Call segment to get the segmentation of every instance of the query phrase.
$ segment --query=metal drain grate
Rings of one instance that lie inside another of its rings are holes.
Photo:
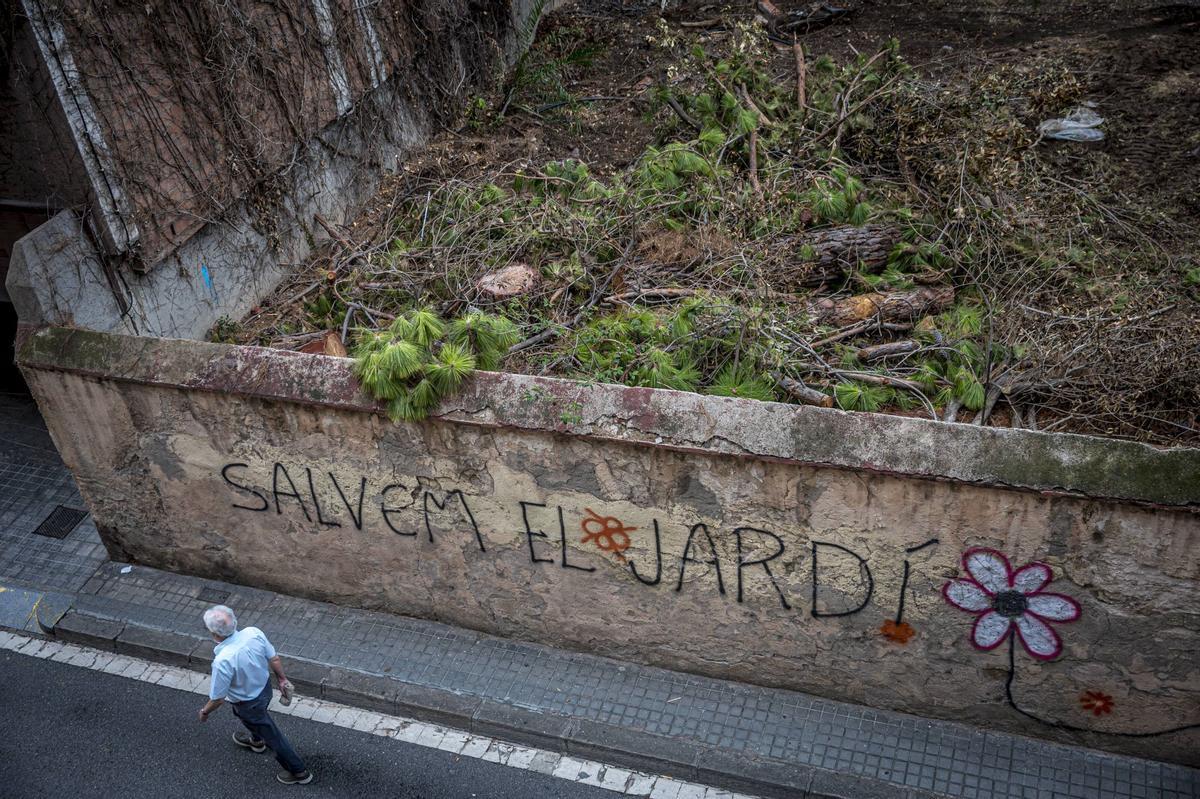
[[[40,524],[33,532],[37,535],[57,539],[65,539],[80,522],[88,515],[87,511],[58,505]]]
[[[230,596],[230,592],[209,587],[204,587],[197,593],[197,599],[207,603],[222,604],[226,602]]]

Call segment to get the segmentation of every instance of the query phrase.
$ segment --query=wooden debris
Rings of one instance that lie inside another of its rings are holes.
[[[942,310],[954,302],[954,288],[949,286],[935,287],[922,287],[910,290],[883,292],[874,292],[838,299],[825,299],[810,305],[808,310],[816,323],[829,325],[843,326],[873,318],[882,321],[902,321]]]
[[[780,387],[792,397],[798,401],[805,404],[829,408],[833,406],[833,397],[810,387],[799,381],[776,373],[772,374]]]
[[[805,363],[797,363],[795,368],[814,373],[829,375],[870,384],[903,389],[923,394],[923,386],[915,381],[874,373],[834,368],[827,364]]]
[[[749,176],[752,188],[755,194],[761,196],[762,191],[758,176],[757,155],[757,129],[752,129],[749,135]]]
[[[668,105],[685,124],[697,131],[702,131],[702,126],[688,115],[675,98],[668,94],[665,99]]]
[[[806,114],[806,63],[803,48],[795,34],[793,34],[793,49],[796,67],[797,81],[797,105],[802,119]]]
[[[911,330],[913,326],[908,323],[881,322],[877,319],[868,319],[867,321],[855,324],[844,328],[823,339],[813,342],[811,346],[815,348],[858,335],[865,332],[874,330],[881,331],[885,330],[897,332],[905,332]]]
[[[531,267],[524,263],[513,264],[483,276],[477,283],[477,288],[482,293],[493,299],[505,299],[526,293],[532,289],[536,282],[537,274]]]
[[[654,298],[673,299],[688,297],[695,294],[696,290],[685,288],[672,288],[668,287],[630,291],[608,296],[604,299],[604,303],[609,304],[624,303],[633,300],[642,300]]]
[[[348,353],[337,331],[324,331],[309,334],[317,339],[304,344],[298,351],[304,353],[326,355],[338,357],[348,357]]]
[[[868,362],[891,356],[910,353],[920,349],[921,344],[913,339],[899,341],[863,347],[857,351],[858,358],[864,362]]]
[[[923,389],[922,385],[914,381],[879,374],[844,370],[832,370],[833,373],[841,377],[871,384],[903,389],[920,393]]]
[[[813,287],[838,279],[848,271],[857,267],[867,270],[873,270],[885,264],[891,251],[901,239],[901,232],[898,228],[886,225],[866,225],[862,226],[842,226],[815,231],[799,239],[796,243],[801,247],[808,246],[814,251],[814,261],[797,265],[803,270],[798,280],[799,285]]]
[[[336,357],[348,357],[348,353],[347,349],[343,343],[339,334],[333,331],[327,331],[324,336],[323,340],[324,354]]]
[[[942,417],[942,421],[947,422],[956,422],[958,413],[961,407],[961,400],[954,396],[946,405],[944,413]]]

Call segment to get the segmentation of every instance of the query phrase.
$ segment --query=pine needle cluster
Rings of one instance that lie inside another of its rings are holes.
[[[378,331],[363,331],[354,352],[354,373],[364,388],[377,399],[388,402],[388,415],[395,421],[425,419],[443,398],[457,391],[477,369],[492,370],[498,367],[503,357],[519,337],[516,326],[504,317],[476,312],[469,313],[448,323],[432,310],[425,308],[399,315],[388,328]]]
[[[768,371],[778,364],[758,337],[763,314],[760,309],[745,310],[703,294],[686,300],[670,312],[634,307],[599,318],[580,329],[574,336],[574,359],[579,364],[578,378],[645,387],[663,388],[769,401],[776,399]]]

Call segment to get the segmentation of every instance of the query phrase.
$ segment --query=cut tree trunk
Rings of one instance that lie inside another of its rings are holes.
[[[824,299],[809,306],[808,310],[815,323],[839,327],[870,319],[888,322],[907,320],[943,310],[954,302],[954,287],[941,286],[937,287],[921,287],[910,290],[868,293],[839,299]]]
[[[848,271],[859,266],[870,272],[885,264],[891,251],[902,237],[899,228],[883,225],[866,225],[861,227],[845,226],[815,231],[797,240],[798,247],[810,246],[815,254],[814,259],[796,266],[799,286],[813,287],[838,279]]]

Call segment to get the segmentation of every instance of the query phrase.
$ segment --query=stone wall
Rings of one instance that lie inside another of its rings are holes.
[[[621,658],[1182,762],[1198,763],[1200,723],[1200,450],[1169,450],[1084,437],[1001,430],[676,393],[486,373],[427,422],[394,424],[354,387],[347,360],[267,350],[49,329],[30,336],[22,357],[24,372],[113,556],[159,567],[363,607],[387,610]]]

